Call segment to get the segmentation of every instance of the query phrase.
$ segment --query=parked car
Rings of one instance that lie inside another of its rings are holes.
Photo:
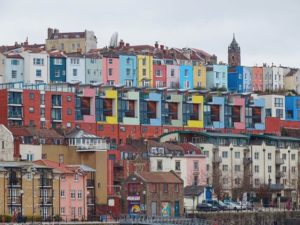
[[[207,212],[212,211],[218,211],[219,209],[218,207],[211,205],[213,204],[205,203],[201,203],[197,205],[196,210],[199,211],[203,211]]]
[[[230,201],[224,201],[224,202],[227,206],[229,210],[240,210],[241,208],[241,206],[234,202]]]
[[[228,208],[223,202],[216,200],[203,200],[203,203],[207,203],[212,205],[216,207],[220,210],[224,211],[228,209]]]
[[[253,203],[246,201],[242,201],[244,202],[239,202],[239,205],[243,208],[241,209],[249,210],[253,210],[254,207]]]

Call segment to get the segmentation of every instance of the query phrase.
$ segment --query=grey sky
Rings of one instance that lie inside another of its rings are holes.
[[[300,30],[299,26],[300,18],[300,0],[253,0],[249,1],[237,0],[156,0],[149,1],[137,0],[12,0],[0,0],[0,45],[12,44],[16,41],[23,42],[28,35],[29,43],[40,43],[45,41],[48,26],[67,32],[74,31],[93,30],[98,38],[98,48],[108,45],[110,37],[116,30],[119,34],[119,38],[131,44],[154,44],[156,40],[168,47],[190,47],[199,48],[217,55],[219,61],[227,62],[227,48],[232,39],[232,33],[236,33],[236,38],[241,47],[243,65],[251,66],[257,64],[261,66],[262,62],[280,64],[292,67],[300,67]]]

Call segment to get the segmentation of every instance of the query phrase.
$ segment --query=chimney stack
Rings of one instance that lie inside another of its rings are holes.
[[[119,47],[122,48],[123,48],[125,44],[123,40],[121,39],[119,43]]]
[[[155,46],[156,49],[160,48],[159,47],[159,45],[157,41],[156,41],[154,46]]]
[[[160,45],[160,49],[163,50],[164,50],[164,45]]]
[[[131,45],[128,43],[126,43],[126,47],[129,47]]]
[[[53,29],[52,28],[48,28],[48,39],[50,39],[53,34]]]

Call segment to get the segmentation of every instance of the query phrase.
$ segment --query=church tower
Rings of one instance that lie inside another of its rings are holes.
[[[233,33],[233,39],[229,47],[228,48],[228,65],[231,66],[239,66],[241,65],[241,61],[240,48],[238,44],[235,39],[235,35]]]

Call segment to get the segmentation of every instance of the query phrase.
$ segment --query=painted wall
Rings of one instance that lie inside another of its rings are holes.
[[[85,59],[85,81],[87,84],[92,83],[102,83],[102,61],[100,58],[96,58],[88,57],[86,58]]]
[[[261,67],[254,67],[252,68],[253,76],[252,74],[253,86],[253,90],[256,91],[263,91],[263,68]]]
[[[252,75],[253,77],[252,73],[253,75],[252,67],[243,67],[243,88],[242,92],[252,92],[253,90]]]
[[[227,65],[210,65],[206,67],[206,86],[208,89],[215,88],[219,88],[223,87],[227,89],[229,89],[228,88]]]
[[[153,56],[151,55],[137,55],[137,76],[138,84],[137,84],[139,87],[146,86],[145,82],[148,82],[149,87],[151,86],[153,78]]]
[[[300,96],[286,96],[285,99],[285,107],[286,115],[285,119],[287,120],[296,121],[300,121]]]
[[[67,61],[65,57],[58,58],[56,57],[50,57],[50,64],[49,62],[50,70],[50,82],[66,82],[66,61]],[[61,60],[61,63],[58,63],[55,61],[60,60]]]
[[[167,87],[170,88],[179,88],[179,82],[180,74],[180,70],[178,65],[166,65],[167,75]]]
[[[3,82],[7,83],[14,82],[20,82],[24,81],[24,61],[23,59],[15,58],[9,58],[5,57],[4,60],[4,64],[1,65],[4,66]],[[12,76],[12,72],[13,70],[16,71],[16,76],[14,79]],[[17,65],[13,65],[12,61],[17,62]],[[1,71],[0,73],[1,75]],[[1,57],[0,59],[1,60]],[[1,62],[3,61],[0,61]]]
[[[206,88],[206,68],[202,65],[200,66],[195,66],[193,67],[194,79],[194,88],[200,87],[202,88]]]
[[[68,57],[66,63],[67,61],[67,76],[66,81],[69,82],[80,82],[84,84],[85,82],[85,58],[81,57]],[[74,62],[75,58],[77,62],[77,58],[79,60],[79,64],[75,63]],[[73,72],[77,70],[77,74]]]
[[[158,88],[161,87],[166,87],[167,83],[167,70],[166,65],[161,65],[153,64],[153,78],[152,87]]]
[[[194,83],[193,68],[192,66],[184,65],[180,65],[180,88],[183,89],[193,89],[194,87]]]
[[[120,84],[120,77],[119,62],[119,58],[109,58],[103,57],[102,60],[102,74],[103,82],[104,84],[113,85]]]
[[[137,59],[135,55],[120,55],[119,58],[120,73],[119,71],[120,79],[120,84],[123,85],[130,86],[130,83],[132,84],[131,86],[137,86],[137,70],[136,72],[137,64]]]
[[[243,85],[243,81],[244,71],[243,73],[244,67],[240,66],[236,66],[234,67],[229,67],[228,70],[228,90],[234,92],[242,93],[244,89]]]

